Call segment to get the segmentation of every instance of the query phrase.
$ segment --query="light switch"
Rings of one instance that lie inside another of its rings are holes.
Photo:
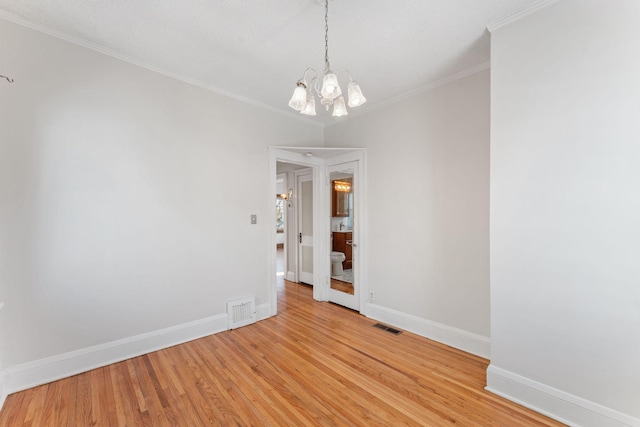
[[[257,224],[257,216],[256,214],[252,214],[251,217],[251,224],[253,225]]]

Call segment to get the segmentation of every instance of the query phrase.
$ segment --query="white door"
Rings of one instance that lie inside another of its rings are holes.
[[[358,311],[360,307],[360,287],[358,281],[359,276],[358,249],[359,225],[357,221],[358,201],[357,193],[358,189],[358,162],[348,162],[327,167],[331,205],[331,232],[332,238],[331,251],[344,254],[344,260],[340,265],[332,266],[329,294],[329,301],[339,304]]]
[[[306,175],[298,175],[297,180],[298,216],[297,226],[298,238],[298,268],[299,272],[298,277],[299,282],[313,285],[313,183],[312,174]]]

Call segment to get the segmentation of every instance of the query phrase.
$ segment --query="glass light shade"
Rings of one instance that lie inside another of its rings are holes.
[[[338,117],[348,115],[348,113],[343,96],[339,96],[334,100],[333,116]]]
[[[306,99],[306,103],[304,107],[301,111],[301,114],[314,116],[316,115],[316,111],[315,98],[311,92],[307,92]]]
[[[334,99],[342,94],[341,88],[340,88],[336,74],[329,72],[324,76],[322,85],[321,94],[323,98]]]
[[[352,81],[348,86],[348,103],[349,107],[356,107],[361,105],[365,103],[366,99],[363,94],[358,84]]]
[[[290,100],[288,105],[292,108],[297,111],[301,111],[306,104],[307,100],[306,92],[305,88],[301,86],[297,86],[294,91],[292,98]]]

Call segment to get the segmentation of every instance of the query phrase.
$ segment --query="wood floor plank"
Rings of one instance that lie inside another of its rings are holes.
[[[20,393],[16,393],[8,396],[5,402],[4,406],[14,408],[8,415],[3,417],[0,412],[0,427],[6,427],[19,426],[25,418],[28,407],[31,400],[33,389],[30,389]]]
[[[223,370],[225,381],[218,381],[218,387],[224,387],[230,403],[230,414],[234,420],[238,422],[242,425],[256,425],[261,424],[261,420],[266,417],[269,417],[270,413],[264,414],[257,410],[256,406],[261,406],[262,402],[262,395],[258,394],[249,396],[242,391],[242,384],[247,384],[246,380],[240,378],[233,368],[235,364],[233,360],[227,361],[220,357],[222,352],[213,352],[209,347],[205,346],[203,340],[196,343],[195,349],[200,357],[207,361],[208,371],[214,373]],[[250,381],[255,378],[245,378]]]
[[[60,411],[65,412],[62,406],[62,393],[63,381],[57,381],[49,384],[46,397],[44,401],[43,416],[42,423],[50,425],[60,425],[60,421],[58,418],[58,412]]]
[[[269,425],[287,425],[287,420],[292,420],[296,417],[287,406],[279,404],[273,396],[273,384],[269,384],[261,374],[253,368],[256,366],[253,362],[240,364],[234,363],[237,357],[233,348],[228,349],[223,346],[217,345],[213,346],[213,343],[204,341],[199,344],[206,346],[212,358],[217,359],[222,366],[227,366],[233,376],[235,384],[247,384],[254,383],[254,389],[256,393],[249,396],[250,400],[265,422]]]
[[[31,401],[27,410],[23,423],[26,425],[38,425],[42,424],[44,401],[48,389],[48,385],[41,385],[43,386],[36,387],[34,391],[34,395]]]
[[[92,407],[91,406],[91,397],[92,393],[90,379],[91,372],[86,373],[78,376],[76,399],[75,424],[77,426],[87,426],[92,425],[91,420]]]
[[[0,427],[97,426],[353,426],[557,426],[561,424],[484,390],[487,360],[406,332],[396,336],[372,327],[375,322],[352,311],[332,304],[312,301],[312,287],[282,281],[278,288],[278,315],[252,325],[218,334],[111,365],[9,396],[0,415]]]
[[[98,418],[98,425],[116,426],[118,425],[117,408],[111,376],[111,365],[97,370],[102,388],[93,390],[95,391],[99,390],[99,393],[94,393],[97,402],[91,404],[99,405],[103,408],[101,413],[101,417]]]

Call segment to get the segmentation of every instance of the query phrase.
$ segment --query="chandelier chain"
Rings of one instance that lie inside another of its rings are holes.
[[[325,0],[325,75],[330,69],[328,51],[328,4],[329,0]]]

